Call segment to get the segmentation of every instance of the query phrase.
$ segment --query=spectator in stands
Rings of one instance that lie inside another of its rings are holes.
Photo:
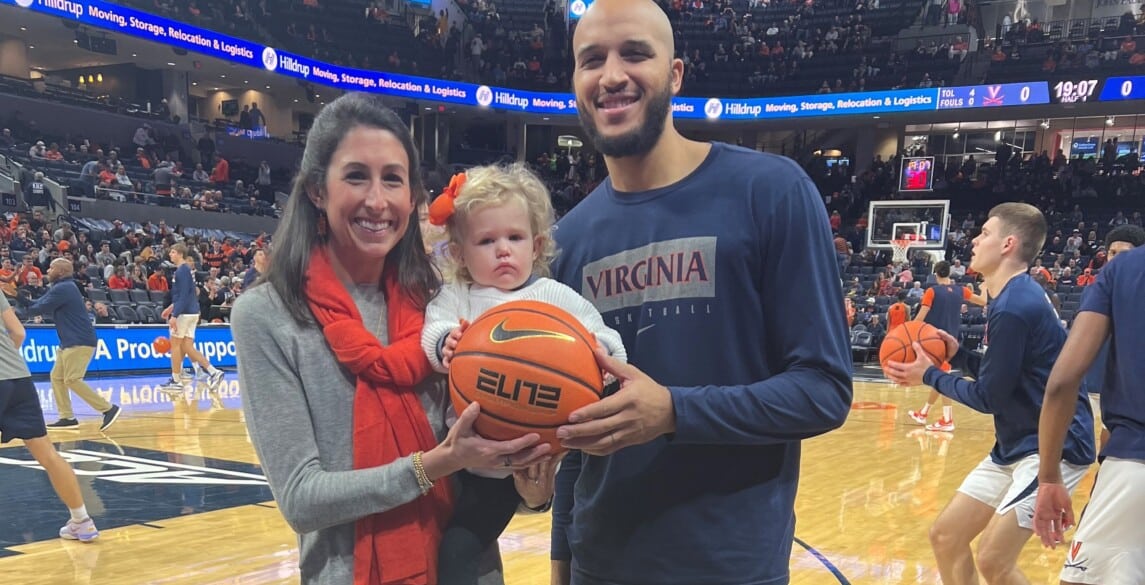
[[[878,347],[881,343],[887,332],[878,314],[876,313],[871,313],[867,326],[868,332],[872,334],[872,347]]]
[[[124,238],[126,234],[122,220],[117,219],[113,221],[113,225],[111,230],[108,235],[113,239],[117,239]]]
[[[169,290],[169,284],[165,272],[162,270],[156,270],[147,278],[147,289],[151,291],[166,292]]]
[[[136,160],[139,165],[145,169],[150,169],[154,166],[151,157],[146,154],[145,150],[141,147],[137,147],[136,152]]]
[[[117,166],[114,178],[108,186],[111,190],[108,194],[110,197],[119,201],[126,201],[129,197],[134,198],[136,193],[140,192],[140,188],[136,182],[131,179],[123,165]]]
[[[129,275],[128,280],[130,284],[130,288],[136,290],[147,290],[147,279],[139,263],[140,258],[136,258],[136,264],[132,266]],[[150,250],[148,247],[146,250]]]
[[[1069,267],[1064,267],[1061,272],[1057,280],[1058,286],[1074,286],[1076,283],[1073,273]]]
[[[16,270],[12,261],[9,257],[5,256],[0,261],[0,291],[11,300],[17,299],[18,280]]]
[[[0,149],[10,149],[14,147],[16,143],[15,139],[13,137],[9,128],[4,128],[0,133]]]
[[[1063,252],[1066,256],[1071,256],[1079,252],[1084,243],[1079,229],[1074,229],[1070,237],[1066,241]]]
[[[122,264],[115,265],[115,267],[111,277],[107,279],[108,288],[112,290],[130,290],[134,285],[128,276],[126,267]]]
[[[205,183],[210,181],[210,176],[204,169],[202,163],[197,163],[194,171],[192,175],[192,180],[196,182]]]
[[[28,155],[32,160],[45,160],[46,148],[45,143],[41,140],[35,143],[29,150]]]
[[[273,203],[275,199],[274,191],[272,185],[271,169],[267,160],[261,160],[258,171],[258,175],[255,182],[258,190],[258,198],[262,201],[268,203]]]
[[[53,142],[44,153],[44,159],[48,161],[58,162],[64,160],[63,153],[60,152],[58,144]]]
[[[1096,273],[1102,268],[1103,268],[1107,260],[1107,253],[1103,247],[1096,250],[1087,267],[1091,269]]]
[[[137,147],[141,148],[149,153],[153,152],[154,146],[156,143],[152,135],[152,129],[149,123],[145,123],[137,128],[134,134],[132,141]]]
[[[258,131],[263,129],[266,125],[266,118],[258,106],[257,102],[252,102],[250,106],[250,125],[252,130]]]
[[[1082,274],[1078,276],[1077,281],[1077,286],[1087,286],[1092,285],[1096,278],[1091,268],[1085,268]]]
[[[268,258],[265,250],[259,249],[254,252],[251,266],[245,272],[241,285],[243,290],[249,290],[265,272],[267,267]]]
[[[922,287],[920,281],[914,281],[912,288],[907,291],[906,290],[907,298],[912,299],[921,299],[925,291]]]
[[[95,253],[93,258],[95,265],[101,268],[114,263],[116,259],[116,255],[111,252],[110,242],[106,241],[101,242],[99,252]]]
[[[230,182],[229,169],[229,162],[220,154],[214,154],[214,167],[209,179],[217,188]]]
[[[21,264],[16,273],[18,285],[23,286],[28,285],[30,276],[35,276],[38,281],[42,280],[43,274],[41,270],[34,264],[35,254],[29,252],[24,256]]]
[[[92,306],[93,324],[112,324],[116,321],[109,314],[107,305],[101,302],[97,302]]]
[[[955,280],[961,280],[965,276],[966,272],[966,268],[962,263],[960,259],[954,259],[951,266],[951,278]]]
[[[54,209],[54,202],[45,182],[43,173],[38,171],[34,173],[32,180],[27,183],[24,187],[24,201],[32,210],[41,210]]]
[[[904,284],[909,283],[913,281],[913,273],[910,266],[904,264],[901,271],[898,273],[897,278],[898,282]]]
[[[174,186],[174,163],[167,161],[158,164],[153,174],[155,193],[161,197],[171,197]]]

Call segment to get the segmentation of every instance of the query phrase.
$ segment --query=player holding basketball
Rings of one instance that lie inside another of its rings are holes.
[[[74,471],[58,453],[48,437],[38,394],[32,380],[30,371],[19,350],[26,336],[26,330],[4,295],[0,295],[0,326],[7,341],[0,340],[0,444],[8,443],[13,439],[22,439],[26,448],[47,473],[54,490],[70,511],[70,521],[59,530],[60,538],[90,542],[98,538],[99,533],[88,513]]]
[[[1033,510],[1038,487],[1038,418],[1049,374],[1066,338],[1066,332],[1040,285],[1029,276],[1027,268],[1044,243],[1047,223],[1038,208],[1022,203],[1005,203],[992,208],[979,236],[974,239],[971,267],[985,276],[989,291],[996,292],[989,315],[990,346],[984,354],[961,350],[952,335],[940,331],[948,346],[947,360],[956,359],[977,381],[970,381],[944,372],[928,360],[919,344],[914,345],[919,357],[913,363],[889,362],[885,369],[894,382],[911,385],[926,384],[974,409],[993,415],[996,441],[991,453],[968,475],[929,533],[943,583],[954,585],[978,583],[978,570],[989,584],[1029,583],[1017,568],[1018,555],[1033,532]],[[1042,464],[1058,470],[1068,491],[1074,489],[1094,460],[1093,419],[1088,400],[1075,389],[1064,452]],[[969,545],[981,533],[976,559]]]
[[[914,320],[928,323],[958,339],[961,323],[961,305],[965,301],[981,306],[986,304],[985,296],[976,296],[969,287],[956,285],[950,277],[950,264],[944,260],[934,264],[933,271],[936,278],[936,284],[926,290],[920,302],[920,309]],[[929,393],[926,404],[918,411],[908,411],[908,416],[919,424],[926,425],[926,430],[935,431],[950,432],[955,429],[952,413],[952,405],[950,397],[942,397],[943,409],[942,418],[935,423],[927,425],[927,415],[940,395],[933,388]],[[943,369],[949,372],[950,364],[943,364]]]
[[[1108,263],[1121,253],[1145,245],[1145,229],[1132,224],[1126,224],[1110,230],[1105,239],[1105,245],[1108,255]],[[1105,385],[1107,369],[1109,342],[1105,342],[1085,377],[1085,385],[1089,393],[1090,402],[1096,417],[1100,419],[1101,407],[1100,400],[1101,392]],[[1100,428],[1099,452],[1108,440],[1110,432],[1103,424]],[[1085,287],[1083,297],[1091,291],[1094,287]]]
[[[1145,582],[1145,546],[1140,535],[1145,516],[1145,410],[1141,382],[1145,375],[1140,336],[1145,329],[1145,312],[1141,311],[1141,291],[1145,289],[1145,248],[1119,253],[1116,261],[1109,261],[1085,295],[1063,351],[1050,376],[1041,415],[1039,452],[1047,462],[1069,447],[1074,398],[1086,372],[1104,343],[1109,340],[1107,375],[1101,401],[1102,419],[1110,432],[1103,448],[1101,469],[1068,552],[1061,575],[1062,584],[1136,585]],[[1039,484],[1034,527],[1045,546],[1054,547],[1063,541],[1065,530],[1075,523],[1068,481],[1057,468],[1042,463],[1038,476]]]
[[[428,306],[420,344],[436,370],[447,372],[465,324],[502,303],[517,300],[539,300],[560,307],[579,319],[611,355],[623,360],[627,358],[618,333],[606,326],[597,310],[574,290],[547,277],[555,249],[552,234],[553,211],[550,194],[544,184],[523,165],[491,166],[473,168],[456,176],[429,209],[430,224],[446,227],[453,276]],[[439,585],[475,583],[480,556],[506,528],[521,502],[532,511],[547,511],[552,494],[552,480],[558,461],[553,460],[535,468],[513,473],[503,469],[479,470],[460,474],[463,488],[439,551]]]
[[[596,0],[579,23],[574,36],[574,86],[581,125],[605,159],[610,177],[559,222],[556,236],[561,253],[554,262],[554,277],[578,290],[600,310],[606,323],[620,332],[631,366],[596,352],[602,367],[622,381],[618,392],[574,413],[557,434],[572,452],[562,463],[554,506],[552,555],[555,583],[648,585],[786,583],[795,521],[793,507],[799,473],[800,441],[842,425],[852,399],[851,358],[831,229],[818,191],[799,167],[788,159],[725,144],[689,141],[672,126],[671,101],[683,81],[684,63],[674,57],[673,30],[664,12],[652,0]]]
[[[192,272],[187,262],[188,249],[184,243],[177,243],[170,247],[168,255],[172,263],[176,264],[176,270],[172,276],[170,290],[172,302],[162,313],[162,317],[168,320],[170,328],[172,377],[163,387],[169,391],[180,391],[184,389],[183,376],[183,361],[185,356],[194,364],[206,369],[208,376],[208,384],[211,390],[217,390],[224,377],[224,372],[214,367],[194,346],[194,337],[200,315],[197,292]]]

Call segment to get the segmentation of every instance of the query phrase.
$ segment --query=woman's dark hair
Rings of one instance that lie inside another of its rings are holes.
[[[423,308],[440,286],[440,276],[425,251],[416,209],[427,197],[422,180],[418,155],[409,129],[403,121],[376,96],[362,93],[348,93],[326,105],[315,118],[308,135],[304,152],[282,219],[272,239],[275,246],[265,278],[283,301],[291,315],[298,323],[305,324],[313,321],[305,291],[305,276],[313,247],[321,242],[317,229],[319,211],[309,196],[310,190],[319,191],[325,188],[326,174],[334,153],[345,136],[358,126],[387,130],[400,141],[408,157],[409,183],[412,198],[411,215],[406,232],[388,256],[389,261],[396,261],[397,275],[401,289],[417,306]]]

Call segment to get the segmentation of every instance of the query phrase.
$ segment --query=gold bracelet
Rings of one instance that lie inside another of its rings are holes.
[[[433,487],[434,483],[427,475],[422,459],[423,453],[419,451],[412,454],[412,461],[414,470],[422,495],[427,494]]]

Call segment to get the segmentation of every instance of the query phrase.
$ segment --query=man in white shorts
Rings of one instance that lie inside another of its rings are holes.
[[[216,390],[223,380],[224,373],[213,366],[193,345],[195,333],[200,316],[197,291],[193,274],[187,262],[188,249],[184,243],[176,243],[169,249],[169,258],[177,266],[170,285],[172,302],[163,312],[163,318],[167,319],[171,330],[171,350],[172,378],[163,388],[169,391],[184,390],[183,375],[183,361],[186,356],[195,364],[206,370],[208,375],[208,384],[211,390]]]
[[[1116,261],[1109,262],[1086,293],[1062,354],[1049,377],[1040,423],[1040,453],[1049,460],[1062,451],[1072,398],[1102,345],[1109,339],[1108,359],[1101,402],[1102,419],[1109,432],[1101,453],[1102,465],[1089,500],[1068,550],[1060,581],[1067,585],[1139,585],[1145,582],[1145,387],[1141,384],[1145,376],[1145,342],[1140,333],[1145,330],[1145,311],[1141,310],[1140,295],[1145,286],[1145,247],[1118,254]],[[1039,488],[1036,506],[1035,528],[1044,545],[1052,548],[1063,541],[1065,530],[1073,525],[1074,517],[1069,492],[1055,467],[1042,465],[1038,475]]]
[[[1030,583],[1016,566],[1022,548],[1033,534],[1033,510],[1038,487],[1038,418],[1048,376],[1067,338],[1066,331],[1041,286],[1026,271],[1044,244],[1047,224],[1040,210],[1024,203],[1005,203],[992,209],[980,235],[974,239],[971,267],[985,276],[985,285],[994,296],[988,318],[990,345],[983,355],[960,349],[955,338],[940,331],[947,345],[947,360],[974,376],[975,382],[946,373],[929,361],[918,342],[914,344],[918,359],[911,363],[888,363],[886,373],[896,383],[910,385],[926,384],[973,409],[993,415],[996,441],[991,453],[969,474],[931,530],[930,539],[944,585],[977,584],[979,570],[983,581],[994,585]],[[1062,441],[1066,447],[1054,457],[1047,456],[1044,466],[1056,469],[1067,492],[1075,488],[1094,459],[1093,415],[1087,398],[1075,386],[1071,402],[1064,406],[1067,417],[1068,434]],[[976,557],[969,545],[981,533]]]

